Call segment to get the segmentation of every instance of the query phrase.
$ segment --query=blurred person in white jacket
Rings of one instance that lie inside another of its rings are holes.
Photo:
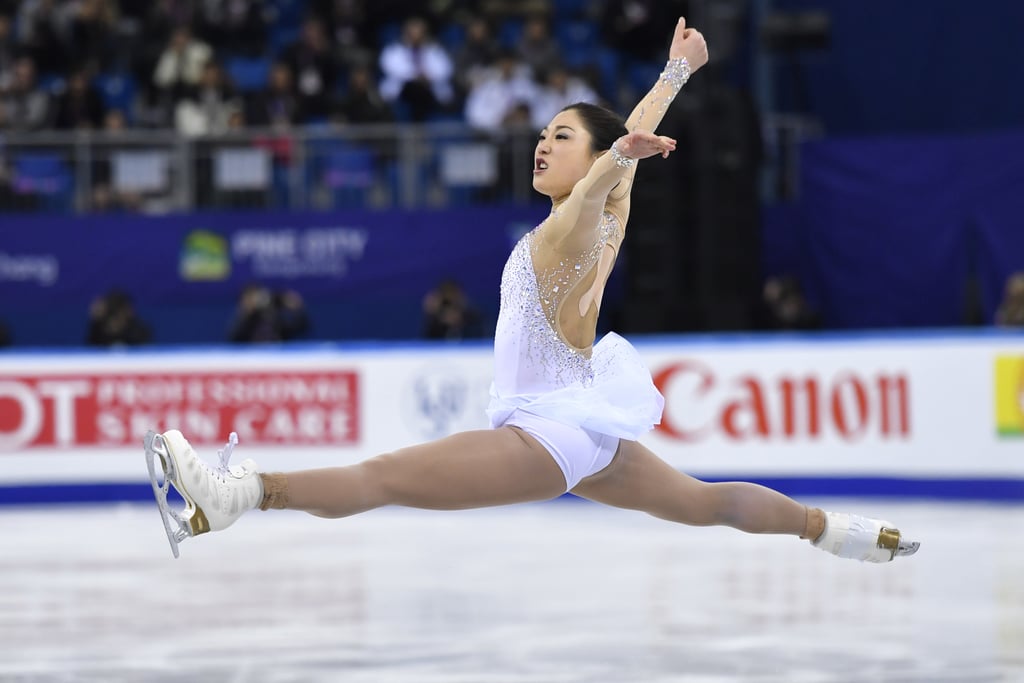
[[[547,73],[543,84],[539,87],[531,109],[531,123],[538,129],[542,128],[560,111],[571,104],[582,102],[593,104],[600,104],[600,97],[583,79],[573,76],[563,66],[555,65]]]
[[[467,97],[465,115],[468,123],[476,129],[495,132],[505,124],[510,114],[523,106],[532,111],[538,97],[538,88],[531,76],[530,68],[519,61],[512,52],[502,52],[495,64],[472,87]]]
[[[453,63],[445,49],[431,38],[427,24],[422,18],[414,17],[407,20],[403,28],[401,39],[385,47],[381,54],[380,65],[383,75],[380,91],[383,98],[388,102],[403,101],[408,107],[413,121],[422,121],[451,103],[453,96]]]
[[[200,82],[197,87],[188,91],[177,105],[175,111],[175,127],[181,133],[189,137],[223,133],[228,130],[230,117],[241,108],[242,103],[226,80],[221,66],[216,61],[208,61],[203,68]]]
[[[153,74],[153,84],[161,90],[172,92],[175,100],[179,99],[189,88],[199,85],[204,67],[212,59],[213,52],[209,45],[194,38],[189,26],[179,26],[172,34],[167,46],[159,58]]]

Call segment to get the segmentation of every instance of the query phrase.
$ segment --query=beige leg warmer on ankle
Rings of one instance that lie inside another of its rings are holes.
[[[804,532],[800,538],[814,542],[824,533],[826,526],[826,516],[824,511],[819,508],[814,508],[806,507],[806,519]]]
[[[260,475],[263,485],[263,489],[264,493],[262,501],[259,506],[259,510],[278,509],[285,509],[288,504],[288,488],[286,475],[279,473],[261,473]]]

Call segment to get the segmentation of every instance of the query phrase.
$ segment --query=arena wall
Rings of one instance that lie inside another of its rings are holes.
[[[764,482],[796,495],[835,494],[972,499],[1024,500],[1024,334],[950,332],[766,337],[703,336],[638,338],[636,343],[666,399],[663,421],[643,442],[677,468],[709,480],[737,478]],[[489,344],[331,344],[290,347],[198,348],[114,352],[8,353],[0,356],[0,504],[147,499],[150,495],[141,443],[145,431],[179,428],[212,459],[231,430],[239,433],[240,451],[268,470],[340,465],[459,430],[485,428],[491,365]]]

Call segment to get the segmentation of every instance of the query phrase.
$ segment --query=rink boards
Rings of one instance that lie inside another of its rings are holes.
[[[705,478],[740,478],[762,481],[793,492],[1024,500],[1024,335],[995,333],[847,335],[776,337],[659,337],[634,340],[666,402],[662,422],[643,442],[675,467]],[[362,344],[290,347],[198,348],[102,353],[17,353],[0,356],[0,503],[148,497],[141,443],[145,431],[179,428],[212,458],[231,430],[239,433],[240,450],[266,470],[342,465],[459,430],[485,428],[492,359],[489,344]]]

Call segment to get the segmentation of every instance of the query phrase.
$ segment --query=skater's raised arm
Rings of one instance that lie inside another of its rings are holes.
[[[704,37],[698,30],[686,27],[685,19],[681,17],[677,23],[670,48],[668,62],[655,84],[641,99],[627,119],[625,125],[628,131],[656,131],[668,108],[690,76],[708,62],[708,52]],[[618,187],[609,197],[609,209],[624,219],[628,216],[628,201],[636,168],[634,164],[627,172]]]
[[[675,31],[666,66],[658,80],[636,106],[625,123],[626,134],[616,140],[609,150],[595,161],[584,178],[577,183],[559,210],[548,233],[552,241],[570,248],[583,248],[592,243],[603,212],[609,211],[617,216],[621,225],[625,226],[629,212],[629,198],[637,161],[660,153],[664,158],[675,149],[675,140],[653,134],[668,107],[692,73],[705,64],[708,58],[704,38],[697,30],[686,28],[684,19],[680,18]],[[556,128],[542,131],[541,140],[557,134],[572,135],[573,131]]]
[[[686,28],[685,18],[680,18],[677,24],[669,52],[669,59],[658,80],[648,92],[644,95],[628,117],[625,124],[628,131],[640,130],[655,131],[671,103],[690,76],[708,62],[707,48],[703,35],[694,28]]]

